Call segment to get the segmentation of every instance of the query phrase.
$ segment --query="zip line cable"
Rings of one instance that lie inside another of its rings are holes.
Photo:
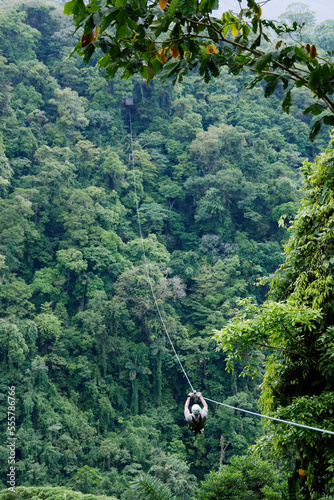
[[[132,168],[134,184],[135,199],[136,203],[136,208],[139,230],[140,239],[144,260],[146,273],[149,284],[156,308],[164,330],[167,337],[173,349],[175,355],[188,382],[193,392],[195,391],[190,381],[186,372],[178,355],[171,339],[164,321],[162,317],[158,302],[157,301],[150,276],[148,266],[144,244],[142,233],[141,223],[140,219],[138,198],[137,194],[136,181],[134,161],[134,156],[132,126],[131,108],[129,105],[130,134],[131,142]]]
[[[139,205],[137,193],[134,159],[134,155],[132,126],[131,105],[129,105],[129,118],[130,128],[131,150],[131,158],[134,187],[135,199],[138,224],[140,238],[146,273],[153,299],[161,322],[165,333],[168,339],[185,377],[194,394],[196,395],[196,391],[194,389],[179,357],[170,336],[162,316],[160,309],[153,287],[149,271],[145,249],[142,232],[139,210]],[[263,418],[311,430],[328,434],[334,435],[333,431],[326,430],[281,419],[265,415],[236,407],[207,398],[204,398],[205,400],[221,406]]]
[[[334,432],[302,424],[300,424],[288,421],[278,418],[272,417],[246,410],[235,407],[219,402],[212,400],[208,398],[203,398],[208,401],[209,401],[218,405],[224,406],[229,408],[243,412],[257,416],[275,421],[288,424],[299,427],[305,428],[307,429],[316,431],[329,434],[334,435]]]

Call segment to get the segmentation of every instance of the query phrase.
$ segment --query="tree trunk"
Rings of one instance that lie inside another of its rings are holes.
[[[132,384],[133,393],[132,396],[132,414],[134,415],[138,415],[139,408],[138,401],[138,378],[136,377]]]

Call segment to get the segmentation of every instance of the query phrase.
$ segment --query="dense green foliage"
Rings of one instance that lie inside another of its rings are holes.
[[[142,475],[138,478],[132,483],[131,487],[134,491],[137,499],[140,500],[174,500],[177,498],[172,495],[170,491],[165,484],[158,479],[147,474],[148,475]]]
[[[274,300],[268,300],[259,307],[247,300],[243,301],[243,308],[233,320],[215,335],[223,350],[228,351],[229,367],[236,360],[240,360],[246,349],[248,361],[245,371],[255,374],[258,364],[258,350],[264,350],[270,354],[267,361],[261,399],[263,410],[285,420],[334,431],[334,390],[333,379],[334,367],[333,344],[334,339],[333,316],[333,257],[332,249],[333,227],[333,181],[334,149],[330,148],[312,163],[306,162],[303,167],[305,189],[301,207],[291,228],[292,234],[286,246],[286,260],[277,273],[271,291]],[[290,492],[305,498],[319,499],[326,495],[330,498],[334,495],[334,474],[333,463],[334,451],[333,436],[303,429],[274,424],[269,434],[260,439],[257,449],[262,450],[271,448],[278,457],[284,457],[289,476]],[[298,469],[306,470],[306,480],[299,478]]]
[[[281,17],[290,24],[261,20],[262,12],[260,4],[252,0],[239,4],[240,11],[236,14],[230,9],[217,18],[218,0],[203,0],[199,3],[192,0],[94,0],[87,4],[82,0],[69,0],[64,7],[64,14],[72,15],[76,29],[83,29],[83,34],[74,51],[84,56],[84,61],[88,62],[98,47],[99,51],[99,67],[105,69],[108,76],[114,77],[119,69],[127,80],[131,75],[139,73],[149,82],[157,75],[163,82],[172,77],[175,81],[181,82],[186,74],[196,68],[206,83],[213,77],[220,77],[222,68],[228,68],[232,74],[237,75],[245,68],[251,69],[250,86],[254,86],[259,82],[265,82],[265,96],[271,96],[279,86],[283,98],[282,109],[289,114],[292,101],[291,89],[304,87],[313,98],[311,105],[303,107],[306,114],[321,115],[314,123],[309,137],[313,140],[323,124],[334,125],[334,104],[332,97],[334,90],[334,65],[330,56],[331,50],[319,57],[316,46],[311,41],[310,31],[303,31],[307,38],[300,36],[303,25],[312,25],[314,15],[307,16],[307,6],[301,7],[302,13],[299,17],[293,9]]]
[[[226,357],[207,334],[226,325],[238,310],[238,300],[249,296],[260,305],[269,291],[264,278],[273,274],[282,261],[281,241],[288,235],[278,224],[281,216],[292,217],[298,209],[301,180],[298,168],[305,158],[313,159],[329,142],[325,132],[312,144],[306,139],[310,122],[300,111],[313,100],[302,88],[295,94],[291,115],[281,115],[279,90],[266,100],[259,89],[244,90],[244,76],[232,77],[224,69],[220,78],[205,85],[195,72],[180,85],[155,81],[147,85],[138,76],[125,83],[117,76],[109,81],[91,65],[85,66],[80,58],[64,59],[71,49],[71,23],[54,4],[29,2],[23,5],[1,7],[0,22],[4,39],[0,49],[0,349],[1,390],[0,486],[6,488],[7,460],[7,386],[16,386],[16,483],[21,486],[63,486],[86,493],[99,493],[125,500],[136,499],[130,485],[142,472],[159,478],[174,496],[191,500],[200,479],[219,466],[221,433],[230,444],[225,460],[244,453],[263,432],[260,420],[211,406],[204,436],[193,437],[183,422],[183,403],[189,388],[166,340],[151,297],[138,234],[129,133],[129,110],[123,99],[132,93],[135,104],[131,110],[134,136],[134,165],[145,247],[154,289],[167,326],[194,386],[206,396],[256,410],[261,378],[239,377],[249,359],[239,359],[235,373],[226,373]]]
[[[280,500],[286,492],[279,472],[276,468],[274,464],[260,460],[260,458],[251,456],[240,456],[238,457],[232,457],[230,465],[223,465],[219,472],[212,472],[201,486],[196,496],[200,500],[252,500],[263,499]]]
[[[68,500],[116,500],[115,497],[107,497],[103,495],[91,495],[93,494],[86,495],[78,491],[69,490],[64,487],[26,487],[20,486],[16,488],[15,493],[4,489],[0,494],[0,499],[3,500],[38,500],[61,500],[65,498]]]

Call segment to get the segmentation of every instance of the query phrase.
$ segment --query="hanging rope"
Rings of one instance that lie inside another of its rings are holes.
[[[137,193],[136,183],[135,168],[134,164],[132,123],[131,108],[129,105],[129,115],[130,129],[131,147],[132,169],[134,185],[135,198],[139,232],[146,273],[155,305],[161,322],[165,333],[168,339],[185,377],[193,393],[196,393],[177,353],[162,316],[155,294],[149,272],[142,232],[139,210],[139,205]],[[334,435],[333,431],[326,430],[306,425],[284,420],[278,418],[272,417],[236,407],[207,398],[204,398],[205,400],[221,406],[263,418],[298,427],[324,433]]]

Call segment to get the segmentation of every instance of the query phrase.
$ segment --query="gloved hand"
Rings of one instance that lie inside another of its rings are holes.
[[[196,396],[200,398],[201,396],[202,398],[202,393],[201,392],[197,392],[196,395]]]

